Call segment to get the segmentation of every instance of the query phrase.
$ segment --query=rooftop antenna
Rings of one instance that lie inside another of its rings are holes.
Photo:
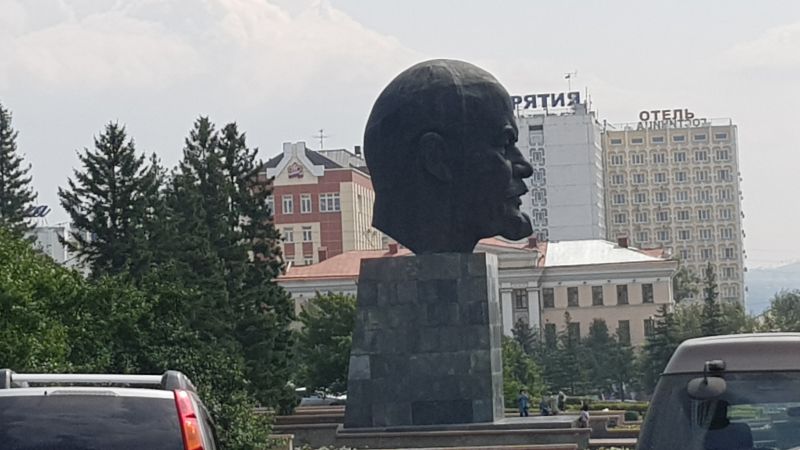
[[[325,135],[323,129],[319,129],[319,131],[317,135],[311,136],[317,139],[319,139],[319,143],[320,145],[319,149],[322,150],[324,149],[324,139],[329,137],[329,135]]]
[[[577,76],[577,70],[573,70],[573,71],[565,73],[565,74],[564,78],[567,80],[568,84],[568,92],[571,92],[571,82],[572,78],[576,78]]]

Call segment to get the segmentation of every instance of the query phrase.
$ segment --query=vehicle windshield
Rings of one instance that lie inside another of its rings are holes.
[[[0,397],[0,448],[7,450],[130,450],[136,449],[159,450],[183,450],[183,442],[175,403],[173,399],[151,398],[119,397],[111,395],[46,395],[42,396],[20,396]]]
[[[782,450],[800,448],[800,372],[750,372],[746,373],[725,373],[723,377],[728,385],[721,397],[707,400],[694,400],[687,394],[687,383],[703,374],[666,375],[661,380],[649,410],[659,412],[648,416],[639,441],[638,450],[665,450],[670,449],[697,450],[766,449],[778,449]]]

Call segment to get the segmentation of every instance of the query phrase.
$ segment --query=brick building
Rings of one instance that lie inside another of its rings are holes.
[[[295,266],[308,265],[348,251],[381,249],[382,245],[382,234],[371,226],[374,195],[371,180],[359,147],[353,152],[341,149],[335,150],[316,151],[306,148],[304,142],[284,143],[282,153],[266,162],[260,177],[263,181],[273,178],[273,194],[268,200],[268,206],[272,209],[276,226],[282,234],[284,240],[283,249],[285,260]]]

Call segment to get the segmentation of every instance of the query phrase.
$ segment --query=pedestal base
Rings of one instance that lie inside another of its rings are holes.
[[[503,418],[501,339],[502,333],[501,313],[498,297],[497,259],[493,254],[433,254],[362,260],[358,287],[357,312],[349,368],[347,405],[344,429],[492,422]]]

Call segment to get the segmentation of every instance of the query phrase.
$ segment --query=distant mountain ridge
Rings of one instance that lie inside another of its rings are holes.
[[[774,296],[778,292],[784,289],[800,289],[800,261],[781,266],[749,269],[745,276],[745,283],[748,290],[746,300],[746,310],[755,314],[760,314],[769,306],[769,302]]]

